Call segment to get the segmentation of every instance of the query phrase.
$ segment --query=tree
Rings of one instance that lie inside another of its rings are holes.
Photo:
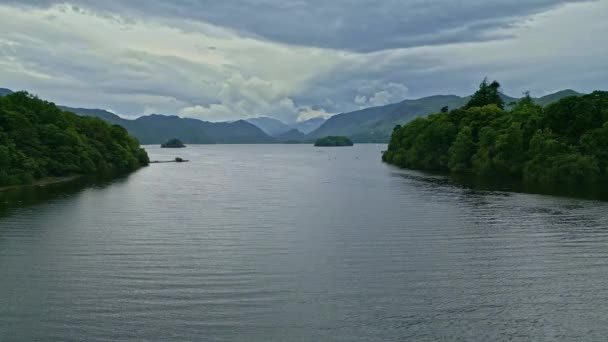
[[[491,127],[487,126],[482,128],[479,133],[479,141],[478,143],[479,147],[476,154],[472,157],[473,172],[479,175],[490,175],[495,172],[495,167],[493,158],[495,153],[495,148],[494,143],[497,137],[497,132]]]
[[[384,161],[402,167],[427,170],[448,170],[452,172],[471,172],[478,175],[508,177],[541,184],[575,184],[592,183],[600,180],[608,181],[608,92],[595,92],[589,95],[565,98],[544,108],[534,103],[528,93],[508,110],[500,107],[495,97],[499,95],[497,82],[488,85],[485,79],[467,107],[414,120],[405,125],[396,127],[391,138],[388,149],[383,156]]]
[[[454,142],[449,150],[449,164],[448,164],[450,171],[457,172],[461,172],[469,170],[471,165],[471,159],[476,151],[476,146],[473,138],[472,129],[468,126],[464,126],[459,132]]]
[[[53,104],[39,99],[25,92],[19,92],[0,97],[0,186],[9,185],[27,184],[45,176],[63,176],[77,174],[91,174],[108,171],[119,173],[127,172],[148,164],[148,157],[135,138],[129,135],[124,128],[110,125],[96,118],[81,117],[69,112],[63,111]]]
[[[495,154],[493,158],[493,162],[499,173],[520,177],[523,169],[523,165],[526,157],[525,152],[526,154],[524,143],[524,133],[521,127],[521,124],[517,122],[513,122],[512,124],[501,132],[496,139],[494,148]]]
[[[501,96],[499,91],[500,85],[497,81],[493,81],[490,85],[487,81],[487,78],[485,78],[480,85],[479,89],[476,92],[465,106],[465,108],[481,107],[492,104],[497,105],[500,109],[504,109],[504,102]]]

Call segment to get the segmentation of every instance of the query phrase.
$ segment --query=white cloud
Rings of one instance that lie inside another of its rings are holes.
[[[483,29],[486,41],[430,45],[362,53],[274,43],[255,36],[198,21],[134,12],[95,12],[84,6],[57,5],[46,8],[26,8],[0,4],[0,87],[29,90],[57,103],[84,107],[111,108],[123,115],[139,115],[153,113],[177,114],[215,121],[261,116],[272,116],[288,122],[402,100],[406,98],[442,93],[469,94],[484,76],[498,79],[508,91],[516,95],[527,89],[538,95],[554,90],[569,88],[585,91],[605,87],[608,76],[608,42],[603,32],[608,32],[608,1],[597,1],[572,4],[520,19],[509,18],[509,27]],[[346,16],[326,24],[349,27]]]
[[[319,117],[326,119],[337,113],[330,113],[323,109],[314,109],[310,107],[304,107],[300,108],[298,113],[297,120],[299,122]]]
[[[179,113],[209,120],[222,120],[263,114],[281,116],[287,121],[295,120],[299,111],[291,97],[305,90],[311,81],[334,68],[342,58],[342,54],[323,49],[286,46],[239,36],[231,31],[196,22],[169,22],[162,20],[99,16],[82,8],[76,9],[67,5],[58,5],[50,8],[25,11],[6,6],[0,6],[0,17],[4,18],[0,25],[0,77],[7,86],[29,89],[55,101],[71,105],[106,107],[130,110],[130,114],[140,115],[153,110],[162,113]],[[133,105],[125,105],[126,94]],[[213,45],[214,49],[200,48]]]
[[[363,106],[367,104],[369,100],[367,96],[361,95],[356,95],[354,101],[357,104],[361,106]]]
[[[409,89],[403,84],[391,82],[387,83],[384,83],[376,81],[358,89],[359,94],[356,95],[353,102],[361,107],[377,106],[381,106],[404,100],[408,94]]]

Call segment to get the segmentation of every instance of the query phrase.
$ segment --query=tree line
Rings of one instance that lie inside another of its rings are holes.
[[[29,184],[44,177],[58,177],[72,175],[87,175],[101,173],[125,173],[149,164],[148,155],[140,146],[138,141],[120,126],[108,124],[97,118],[83,117],[60,109],[52,103],[41,100],[25,92],[19,92],[0,97],[0,186]]]
[[[500,84],[495,81],[489,84],[485,79],[465,107],[452,110],[446,109],[425,118],[418,118],[403,126],[395,126],[388,149],[383,155],[383,161],[403,168],[468,173],[483,176],[510,177],[540,184],[585,184],[608,179],[608,92],[598,91],[579,97],[568,97],[544,107],[535,104],[528,94],[518,102],[506,106],[499,94]]]

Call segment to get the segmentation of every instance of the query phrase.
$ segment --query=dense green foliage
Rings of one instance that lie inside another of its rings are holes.
[[[481,86],[479,94],[474,95],[469,103],[462,108],[417,119],[404,126],[395,126],[388,149],[383,155],[383,161],[405,168],[470,173],[485,176],[511,177],[541,184],[582,184],[608,178],[608,92],[595,92],[589,95],[564,98],[543,108],[535,103],[532,98],[526,96],[508,110],[502,109],[502,102],[491,92],[498,91],[497,84],[489,85],[484,81]]]
[[[501,109],[504,109],[504,102],[499,91],[501,85],[496,81],[494,81],[490,84],[487,83],[487,79],[484,79],[480,86],[479,90],[473,95],[465,106],[465,108],[480,107],[491,104],[495,105]],[[441,112],[447,112],[450,110],[445,110]]]
[[[323,147],[328,147],[349,146],[353,146],[354,144],[349,138],[341,136],[326,136],[328,137],[321,138],[317,140],[316,141],[314,145],[314,146]]]
[[[184,148],[186,147],[181,140],[177,139],[173,138],[175,139],[171,139],[166,142],[162,144],[161,143],[161,148]]]
[[[124,128],[110,125],[99,119],[83,117],[60,109],[53,104],[39,99],[25,92],[19,92],[0,97],[0,186],[28,184],[38,179],[50,176],[63,176],[79,174],[92,174],[104,172],[127,172],[148,164],[149,160],[145,151],[141,149],[137,140],[128,134]]]

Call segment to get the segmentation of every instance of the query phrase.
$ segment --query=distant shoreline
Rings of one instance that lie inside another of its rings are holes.
[[[25,185],[18,185],[12,186],[0,187],[0,192],[18,189],[22,188],[35,187],[45,187],[51,185],[70,182],[78,179],[84,176],[80,175],[72,175],[74,176],[58,177],[48,177],[40,179],[31,184]]]

